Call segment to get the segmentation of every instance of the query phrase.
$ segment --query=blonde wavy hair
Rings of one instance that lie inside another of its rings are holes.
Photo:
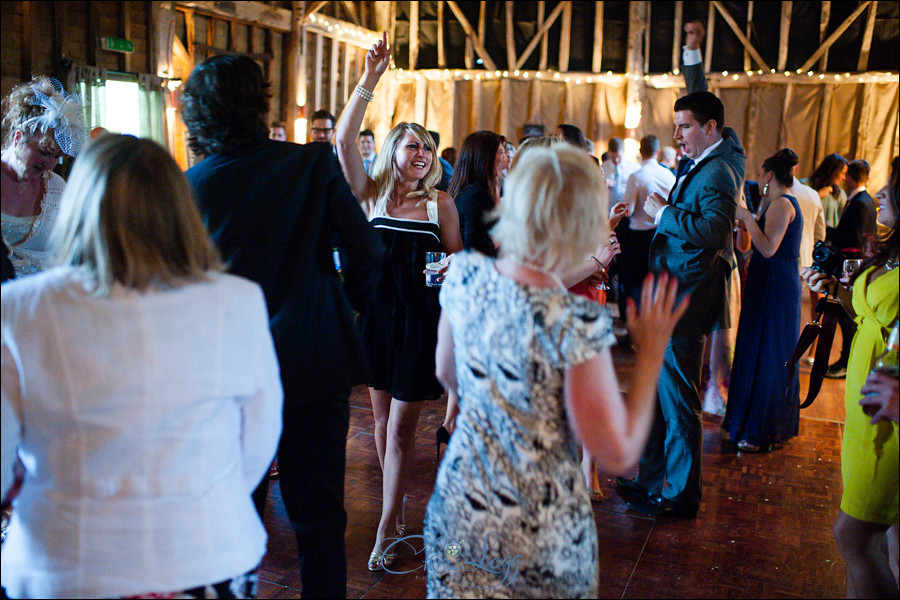
[[[549,147],[532,147],[518,153],[518,162],[505,182],[505,196],[492,215],[498,219],[491,232],[503,254],[516,256],[546,270],[565,270],[581,262],[591,253],[599,239],[605,239],[609,232],[608,211],[608,192],[595,163],[583,150],[567,144],[553,144]]]
[[[420,181],[417,189],[409,194],[409,197],[418,197],[422,201],[437,199],[437,192],[436,185],[440,182],[442,174],[442,168],[438,159],[435,142],[426,129],[415,123],[401,122],[391,129],[386,138],[371,170],[371,176],[375,183],[377,192],[375,206],[381,208],[386,205],[400,175],[397,165],[394,158],[397,149],[405,134],[409,133],[429,149],[432,155],[432,161],[430,169]]]
[[[207,271],[217,271],[223,268],[219,252],[207,232],[196,206],[189,183],[172,157],[155,142],[128,135],[104,134],[92,142],[75,162],[60,203],[60,213],[51,235],[51,248],[55,264],[80,267],[96,279],[98,296],[107,296],[115,283],[142,291],[152,286],[176,287],[192,281],[207,279]]]
[[[12,146],[15,132],[21,130],[28,140],[36,140],[40,148],[46,152],[62,154],[62,152],[55,138],[54,130],[50,129],[34,132],[23,129],[24,122],[41,115],[47,110],[35,101],[35,89],[50,98],[61,99],[62,95],[56,90],[50,78],[46,76],[39,76],[29,81],[16,85],[2,101],[2,139],[3,149]]]
[[[535,136],[528,138],[521,143],[510,165],[510,171],[517,165],[523,153],[534,148],[548,148],[556,144],[563,143],[553,136]]]

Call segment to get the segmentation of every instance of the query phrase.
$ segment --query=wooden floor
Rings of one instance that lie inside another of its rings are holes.
[[[830,533],[838,508],[841,494],[840,453],[844,413],[844,380],[827,380],[814,406],[801,412],[800,435],[778,451],[761,455],[722,452],[719,418],[704,415],[703,497],[699,515],[694,520],[654,519],[632,512],[615,493],[613,476],[600,476],[605,499],[594,505],[600,552],[600,598],[838,598],[844,595],[844,564]],[[372,413],[364,387],[356,389],[351,397],[351,424],[348,438],[346,481],[348,580],[348,598],[424,598],[426,585],[422,559],[409,553],[392,570],[406,574],[370,573],[365,564],[373,544],[381,506],[381,476],[374,443]],[[271,486],[266,524],[270,536],[268,550],[260,569],[259,598],[298,598],[301,586],[296,561],[296,547],[281,501],[278,485]],[[431,402],[424,408],[418,429],[415,480],[408,493],[407,520],[410,535],[421,535],[424,508],[431,494],[436,473],[434,432],[443,420],[445,402]],[[617,350],[614,354],[617,370],[623,383],[629,379],[632,354]],[[801,369],[801,382],[804,392],[810,367]],[[837,333],[832,356],[836,358],[841,335]]]

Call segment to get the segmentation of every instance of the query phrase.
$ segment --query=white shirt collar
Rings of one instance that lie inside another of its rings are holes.
[[[724,138],[720,138],[720,140],[708,147],[694,160],[694,164],[697,164],[705,158],[715,150],[722,142]]]

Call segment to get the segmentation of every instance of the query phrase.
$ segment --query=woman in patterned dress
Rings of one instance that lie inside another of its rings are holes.
[[[375,441],[383,476],[383,504],[374,547],[367,566],[374,571],[390,566],[396,555],[385,551],[384,540],[405,534],[404,496],[413,466],[416,427],[424,400],[437,400],[444,391],[435,376],[434,356],[440,307],[437,296],[439,288],[425,286],[425,252],[453,253],[462,249],[457,211],[451,196],[434,188],[442,176],[434,142],[430,134],[418,124],[400,123],[389,132],[369,176],[355,142],[371,94],[389,63],[390,53],[386,34],[367,52],[365,73],[343,112],[336,129],[337,154],[346,179],[385,245],[386,253],[374,299],[363,313],[360,322],[371,369],[369,392],[375,420]]]
[[[581,261],[609,231],[600,170],[582,150],[561,146],[529,151],[512,171],[492,234],[498,239],[502,258],[492,259],[476,253],[462,253],[453,260],[441,293],[442,310],[436,359],[439,379],[460,394],[460,413],[426,513],[425,538],[428,597],[596,597],[598,590],[598,545],[592,510],[578,461],[579,437],[603,470],[622,473],[638,461],[652,422],[657,380],[667,340],[688,302],[675,303],[677,282],[664,273],[655,284],[649,276],[644,285],[640,316],[632,302],[627,313],[633,341],[638,347],[632,387],[626,400],[620,393],[609,348],[614,342],[611,317],[604,306],[567,292],[559,275]]]

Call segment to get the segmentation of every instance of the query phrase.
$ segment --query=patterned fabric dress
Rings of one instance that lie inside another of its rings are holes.
[[[429,221],[399,219],[387,215],[383,205],[377,205],[370,223],[380,235],[386,252],[375,294],[359,322],[372,371],[371,387],[389,392],[399,401],[435,400],[442,395],[443,389],[436,378],[434,357],[437,340],[437,325],[440,315],[439,288],[425,286],[425,252],[442,252],[436,201],[427,201],[426,206]]]
[[[615,341],[609,312],[601,305],[561,290],[521,285],[495,271],[494,260],[474,252],[455,255],[441,293],[441,303],[450,321],[454,342],[456,372],[460,397],[460,413],[426,513],[425,540],[428,597],[596,597],[598,581],[598,546],[593,514],[579,464],[579,442],[571,430],[564,404],[564,370],[592,358]]]
[[[65,181],[55,173],[51,171],[46,173],[44,185],[45,192],[41,200],[41,212],[35,217],[14,217],[2,214],[2,237],[11,251],[10,257],[17,277],[36,273],[44,269],[49,255],[49,236],[57,217],[61,198],[65,187]]]

